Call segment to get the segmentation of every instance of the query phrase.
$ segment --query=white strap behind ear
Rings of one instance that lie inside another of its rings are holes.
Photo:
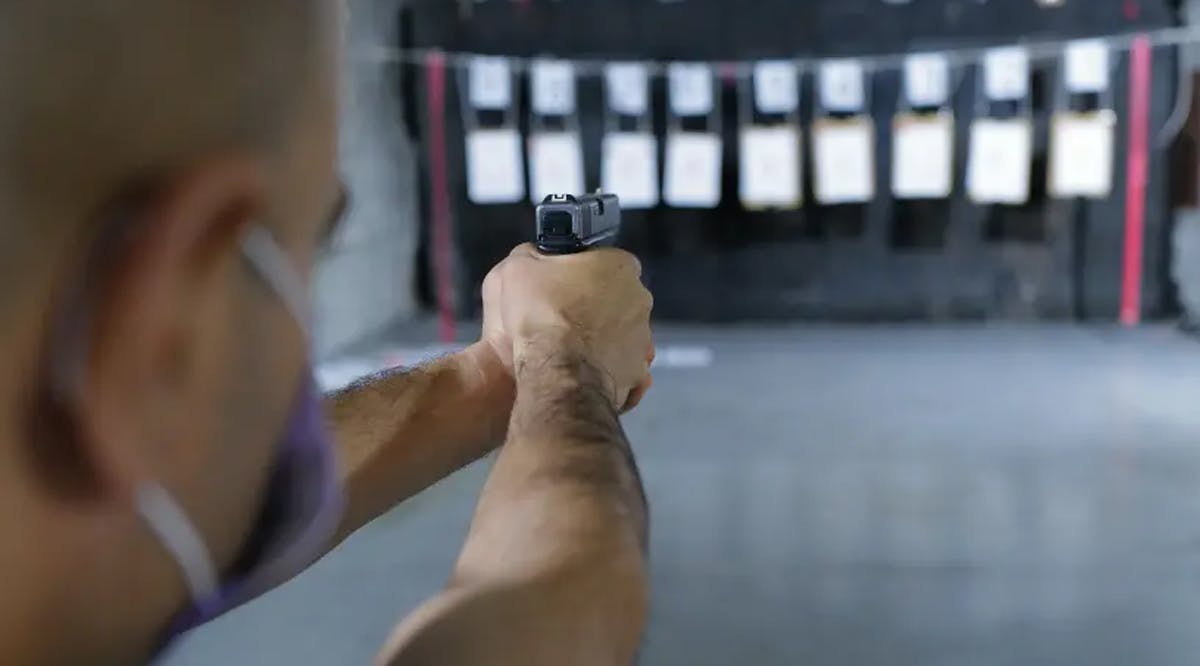
[[[138,512],[148,527],[157,537],[162,545],[171,555],[181,571],[193,601],[202,603],[215,597],[218,591],[218,579],[209,551],[199,533],[182,509],[166,490],[157,484],[146,484],[138,489],[136,499]]]
[[[289,258],[269,231],[260,226],[253,226],[246,233],[242,240],[241,246],[242,252],[259,277],[273,289],[289,310],[302,330],[308,333],[312,319],[308,288],[292,264]]]

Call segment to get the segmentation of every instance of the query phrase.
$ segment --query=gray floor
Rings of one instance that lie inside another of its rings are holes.
[[[711,368],[663,369],[651,399],[629,420],[653,506],[654,611],[643,660],[645,665],[870,664],[929,666],[1042,665],[1133,666],[1200,664],[1200,344],[1163,327],[1136,330],[1015,327],[963,328],[675,330],[660,336],[667,342],[710,345],[715,353]],[[440,586],[462,538],[485,467],[476,466],[384,518],[293,584],[195,634],[167,664],[366,665],[396,619]]]

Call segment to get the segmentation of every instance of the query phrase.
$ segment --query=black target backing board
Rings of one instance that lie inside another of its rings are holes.
[[[876,72],[871,78],[871,111],[875,126],[877,195],[868,205],[820,206],[811,196],[812,161],[805,149],[805,204],[795,211],[751,212],[738,203],[736,90],[730,81],[720,88],[724,145],[722,205],[707,211],[663,207],[626,213],[622,244],[641,256],[660,317],[714,321],[781,319],[874,320],[913,319],[1051,319],[1116,320],[1119,304],[1125,216],[1125,148],[1127,140],[1128,56],[1121,51],[1113,57],[1112,99],[1118,118],[1112,196],[1095,202],[1048,199],[1045,190],[1046,155],[1059,69],[1058,60],[1035,60],[1031,74],[1034,150],[1032,199],[1025,206],[977,206],[963,193],[970,118],[975,116],[980,70],[970,65],[954,70],[955,192],[946,200],[902,203],[890,195],[891,124],[901,92],[898,71]],[[403,9],[400,48],[532,57],[546,54],[600,60],[696,60],[730,62],[784,57],[821,58],[984,47],[1130,33],[1176,25],[1176,10],[1166,0],[1064,0],[1053,7],[1034,0],[917,0],[897,4],[874,0],[673,0],[412,0]],[[532,239],[532,204],[477,206],[466,199],[463,129],[455,78],[466,74],[451,67],[446,88],[447,167],[452,203],[459,313],[477,315],[479,286],[488,269],[517,243]],[[1168,311],[1169,206],[1166,149],[1152,144],[1147,192],[1143,312],[1151,317]],[[582,77],[577,86],[587,183],[598,184],[603,96],[598,77]],[[423,68],[406,65],[400,78],[406,103],[405,120],[418,144],[424,194],[428,192],[427,101]],[[1154,48],[1150,140],[1170,115],[1177,76],[1175,52],[1169,48]],[[666,130],[664,81],[653,82],[654,128],[661,140]],[[527,136],[527,79],[517,77],[517,112],[523,136]],[[811,103],[802,113],[806,146],[811,140]],[[812,100],[813,78],[810,71],[801,80],[803,99]],[[427,193],[421,219],[431,220]]]

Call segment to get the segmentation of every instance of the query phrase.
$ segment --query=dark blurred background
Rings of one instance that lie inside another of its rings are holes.
[[[468,197],[464,137],[471,127],[578,128],[587,188],[600,185],[602,136],[613,129],[596,63],[698,61],[712,63],[717,111],[704,120],[671,118],[666,79],[655,69],[645,126],[657,136],[660,171],[669,130],[715,129],[723,139],[720,205],[700,210],[660,206],[626,212],[621,243],[641,257],[657,301],[660,354],[655,392],[626,423],[640,457],[653,510],[654,609],[643,664],[1190,665],[1200,657],[1200,345],[1188,331],[1200,310],[1200,113],[1195,112],[1199,3],[1149,0],[351,0],[344,88],[342,167],[355,199],[348,221],[322,262],[316,292],[322,381],[331,388],[386,365],[411,364],[471,340],[477,329],[479,283],[493,263],[534,231],[530,202],[478,205]],[[292,585],[194,635],[167,663],[323,664],[368,662],[396,621],[443,585],[489,463],[484,461],[384,517]],[[863,118],[874,129],[876,194],[863,204],[821,205],[814,194],[809,133],[818,117],[816,63],[825,58],[953,51],[948,109],[955,114],[952,195],[904,200],[891,194],[892,118],[904,105],[899,66],[871,71]],[[1113,37],[1108,93],[1064,97],[1062,58],[1031,51],[1028,98],[1014,105],[984,99],[978,52],[987,47]],[[972,118],[1028,114],[1032,123],[1031,188],[1024,205],[978,204],[964,194]],[[1046,187],[1054,113],[1100,109],[1115,111],[1112,189],[1106,198],[1054,198]],[[739,126],[796,121],[804,131],[802,203],[792,209],[748,210],[739,200]],[[1132,326],[1117,323],[1129,299],[1127,172],[1132,119],[1129,34],[1151,34],[1143,240]],[[744,110],[741,62],[799,58],[800,109],[787,120]],[[576,78],[578,114],[565,120],[532,113],[526,58],[551,55],[591,62]],[[467,53],[514,57],[513,106],[507,113],[471,112],[465,102]]]

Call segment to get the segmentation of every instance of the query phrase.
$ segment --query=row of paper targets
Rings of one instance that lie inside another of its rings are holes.
[[[714,89],[721,72],[708,63],[667,64],[668,128],[660,183],[658,139],[651,127],[650,66],[638,63],[603,64],[606,104],[599,187],[619,195],[627,209],[665,205],[683,208],[713,208],[721,202],[722,147],[720,98]],[[477,205],[539,200],[551,193],[587,191],[576,104],[576,77],[583,73],[574,62],[550,59],[529,62],[531,128],[525,147],[515,121],[514,62],[504,57],[476,56],[469,60],[463,98],[468,198]],[[768,61],[739,65],[739,197],[746,208],[795,208],[802,203],[804,133],[800,124],[800,64],[793,61]],[[975,118],[971,121],[965,187],[968,198],[982,204],[1022,204],[1030,197],[1033,132],[1030,110],[1030,55],[1024,47],[1014,46],[986,50],[981,56],[982,80]],[[817,63],[813,122],[809,130],[814,198],[821,204],[864,203],[876,196],[876,137],[870,113],[870,72],[862,60],[838,59]],[[1112,187],[1116,116],[1111,107],[1110,47],[1099,39],[1064,43],[1061,53],[1060,95],[1089,95],[1101,103],[1091,112],[1070,112],[1064,103],[1052,119],[1048,192],[1058,198],[1106,198]],[[892,128],[891,192],[900,199],[948,198],[954,191],[953,67],[947,54],[921,53],[903,58],[903,95]],[[1012,111],[989,116],[998,101]],[[485,127],[483,117],[504,119]],[[529,162],[527,189],[525,163],[526,149]]]

